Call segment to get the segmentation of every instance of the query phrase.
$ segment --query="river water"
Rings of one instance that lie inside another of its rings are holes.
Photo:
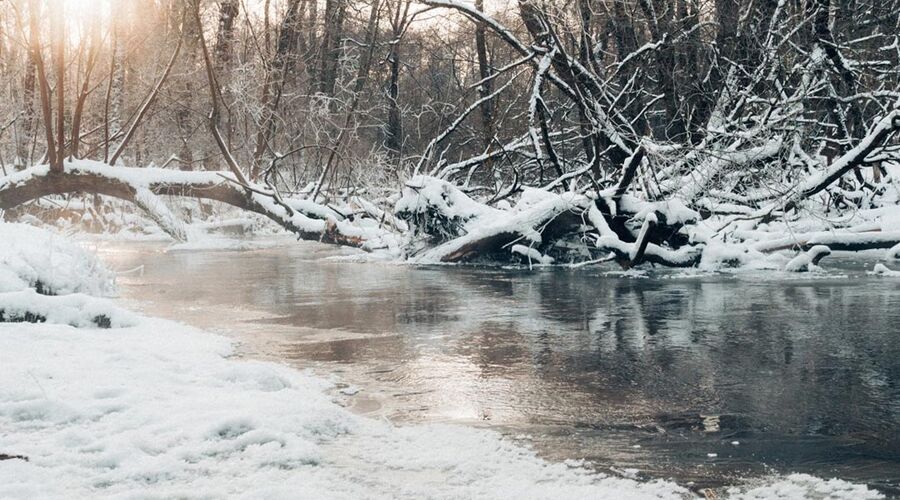
[[[522,270],[475,267],[418,267],[334,259],[351,252],[315,244],[280,240],[262,248],[239,251],[190,250],[167,252],[162,244],[132,243],[103,244],[99,254],[116,270],[143,268],[119,277],[121,296],[148,314],[179,320],[237,339],[240,355],[281,361],[340,379],[334,397],[357,412],[398,422],[446,422],[489,427],[531,445],[549,459],[584,459],[599,470],[640,478],[670,478],[698,489],[732,484],[746,478],[786,472],[801,472],[867,483],[892,496],[900,494],[900,280],[868,277],[872,262],[832,259],[838,270],[811,276],[776,274],[704,275],[659,270],[647,276],[624,275],[607,268]]]

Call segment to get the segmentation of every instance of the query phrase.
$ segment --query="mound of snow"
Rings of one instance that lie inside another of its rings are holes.
[[[867,272],[867,274],[888,277],[900,277],[900,271],[892,270],[883,264],[879,263],[874,266],[872,271]]]
[[[27,225],[0,223],[0,314],[0,322],[24,322],[55,323],[81,327],[119,327],[132,325],[135,321],[133,316],[107,300],[96,298],[90,295],[108,295],[113,292],[114,274],[103,266],[94,255],[54,233]]]
[[[883,498],[883,495],[869,489],[865,486],[851,483],[837,479],[824,480],[805,474],[791,474],[787,476],[750,487],[728,489],[725,497],[736,500],[784,500],[807,499],[858,499],[862,500]]]
[[[45,293],[59,294],[80,293],[97,296],[108,296],[114,292],[114,274],[101,265],[96,256],[61,236],[46,230],[23,224],[0,223],[0,292],[6,291],[21,290],[23,286],[38,287]]]
[[[0,322],[18,322],[27,321],[32,322],[64,324],[76,327],[89,327],[94,326],[117,328],[134,325],[137,320],[131,313],[120,308],[108,300],[91,297],[80,293],[60,296],[50,296],[39,294],[34,290],[27,289],[19,291],[0,293]]]

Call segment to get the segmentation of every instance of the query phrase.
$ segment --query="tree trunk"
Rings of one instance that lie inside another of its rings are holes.
[[[256,139],[250,176],[251,180],[256,180],[262,170],[262,165],[276,130],[276,120],[287,73],[293,67],[298,55],[296,51],[297,47],[296,40],[302,35],[299,29],[302,22],[301,14],[299,9],[301,0],[290,0],[286,13],[281,23],[274,53],[268,67],[268,72],[262,91],[261,103],[263,110],[262,119],[257,129]]]
[[[65,59],[66,37],[66,27],[64,11],[64,5],[62,0],[56,0],[53,4],[51,13],[53,28],[53,61],[56,77],[56,98],[57,103],[56,118],[56,142],[58,150],[55,156],[55,161],[51,161],[51,171],[61,172],[63,168],[63,162],[65,155],[65,83],[66,63]]]
[[[227,66],[231,59],[235,22],[239,14],[239,5],[238,0],[224,0],[219,2],[219,9],[218,28],[214,52],[215,56],[216,66],[220,71]]]
[[[481,105],[481,116],[483,140],[483,150],[488,151],[493,143],[494,133],[494,104],[493,99],[485,98],[493,93],[492,69],[488,57],[486,34],[486,29],[483,23],[476,23],[475,36],[479,75],[482,81],[479,87],[479,96],[484,99]],[[489,175],[492,169],[492,159],[488,158],[484,164]],[[475,6],[479,11],[484,9],[483,0],[475,0]]]
[[[324,19],[325,24],[319,62],[320,69],[318,83],[318,91],[328,96],[334,95],[341,52],[342,37],[346,6],[346,0],[326,0]]]
[[[22,100],[23,110],[21,131],[17,139],[16,148],[16,164],[17,168],[23,168],[31,164],[31,144],[33,140],[35,117],[35,95],[36,73],[36,64],[32,52],[28,50],[23,85],[23,95]]]
[[[391,23],[392,27],[392,38],[387,61],[389,65],[390,73],[387,92],[388,116],[385,134],[385,146],[388,150],[389,155],[395,160],[400,157],[403,144],[403,135],[402,116],[399,101],[399,94],[400,90],[399,81],[401,64],[400,59],[400,41],[406,27],[410,2],[401,0],[397,0],[396,7]]]
[[[35,62],[40,95],[41,106],[47,151],[47,158],[51,165],[57,165],[56,157],[57,153],[53,127],[52,98],[42,52],[42,45],[39,21],[39,7],[36,0],[29,0],[30,51]]]

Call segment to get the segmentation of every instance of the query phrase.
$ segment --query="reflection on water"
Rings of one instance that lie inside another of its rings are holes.
[[[123,296],[140,300],[148,313],[180,319],[235,336],[249,355],[288,360],[298,365],[322,367],[365,389],[344,399],[358,410],[405,421],[449,421],[490,426],[513,435],[527,435],[544,454],[554,458],[586,458],[602,468],[636,468],[649,477],[670,477],[700,485],[728,483],[732,478],[778,471],[796,471],[866,482],[891,493],[900,488],[900,281],[870,278],[855,270],[834,278],[692,277],[665,273],[651,280],[614,276],[603,270],[507,270],[449,267],[422,268],[383,264],[360,264],[323,259],[340,251],[304,243],[246,252],[159,252],[157,248],[129,244],[105,250],[104,255],[119,270],[145,264],[145,275],[121,278]]]

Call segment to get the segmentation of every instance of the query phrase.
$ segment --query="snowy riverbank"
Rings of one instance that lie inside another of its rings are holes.
[[[456,426],[432,425],[398,427],[352,414],[326,395],[330,382],[277,364],[229,358],[233,348],[226,339],[178,324],[128,313],[111,301],[92,297],[110,293],[109,273],[88,253],[46,232],[18,225],[0,224],[0,310],[56,311],[66,304],[67,314],[42,314],[48,323],[0,323],[0,455],[24,457],[0,460],[0,498],[73,498],[96,497],[155,498],[682,498],[694,496],[687,489],[667,481],[643,482],[595,474],[577,464],[550,463],[493,432]],[[795,475],[764,480],[730,492],[733,498],[875,498],[879,495],[859,485]],[[112,329],[92,327],[98,315],[109,317]],[[38,283],[61,296],[39,295],[30,291]]]

